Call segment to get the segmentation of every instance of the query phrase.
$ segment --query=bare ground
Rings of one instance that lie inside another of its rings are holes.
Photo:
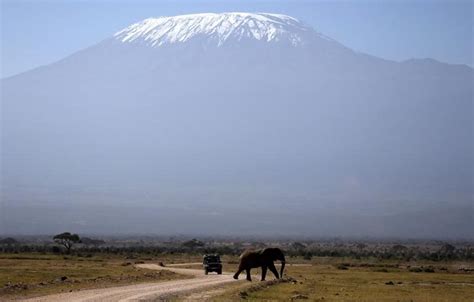
[[[156,264],[138,264],[137,267],[148,269],[159,270],[166,269],[180,274],[191,275],[195,278],[190,279],[178,280],[156,283],[148,283],[133,285],[99,289],[86,290],[45,296],[23,300],[29,302],[57,302],[61,301],[79,302],[136,301],[159,300],[167,297],[202,291],[231,282],[240,282],[233,279],[231,273],[224,273],[221,275],[209,274],[211,275],[204,275],[202,270],[171,267],[162,267]]]

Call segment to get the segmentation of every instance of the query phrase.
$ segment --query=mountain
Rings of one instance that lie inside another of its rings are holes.
[[[473,69],[467,66],[445,64],[429,59],[394,62],[354,51],[292,17],[277,14],[223,13],[150,18],[129,26],[103,41],[52,64],[2,80],[2,212],[0,228],[6,233],[59,232],[67,229],[76,232],[196,233],[209,234],[356,236],[384,236],[472,238],[473,173],[474,169],[473,100]]]

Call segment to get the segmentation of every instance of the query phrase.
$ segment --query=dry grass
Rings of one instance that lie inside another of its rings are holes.
[[[116,256],[102,256],[86,257],[51,255],[23,254],[0,254],[0,298],[17,298],[84,289],[124,285],[143,282],[156,282],[188,277],[167,271],[153,271],[135,268],[133,263],[143,261],[139,259],[126,259]],[[65,280],[60,279],[67,276]]]
[[[212,301],[286,301],[297,300],[320,301],[469,301],[474,301],[474,274],[468,274],[457,271],[459,267],[473,264],[449,263],[405,263],[385,262],[379,263],[375,262],[367,263],[345,259],[342,266],[342,260],[326,258],[312,260],[314,266],[298,266],[288,267],[287,274],[290,278],[284,282],[265,282],[255,281],[251,283],[233,285],[226,291],[210,299]],[[410,272],[409,264],[412,268],[414,265],[433,268],[435,272]],[[343,265],[347,269],[340,269]]]
[[[218,301],[286,301],[304,299],[313,301],[474,301],[474,274],[460,271],[460,267],[473,267],[473,263],[451,263],[424,262],[402,263],[395,261],[360,260],[335,258],[315,258],[311,261],[299,259],[289,259],[289,263],[305,263],[313,266],[287,266],[286,275],[292,278],[282,282],[258,282],[260,276],[255,276],[253,282],[238,282],[218,288],[213,288],[211,295],[201,295],[205,300]],[[134,262],[163,262],[167,265],[174,263],[190,263],[199,262],[203,259],[198,255],[171,254],[148,256],[121,257],[113,255],[106,255],[87,257],[28,254],[0,254],[0,300],[47,294],[75,290],[124,285],[135,283],[164,281],[187,277],[167,271],[153,271],[134,268]],[[223,256],[224,271],[233,272],[237,266],[237,257]],[[190,268],[201,268],[201,265],[191,265]],[[253,274],[259,274],[260,270],[253,270]],[[59,279],[64,276],[68,277],[63,282]],[[274,278],[269,272],[268,279]]]

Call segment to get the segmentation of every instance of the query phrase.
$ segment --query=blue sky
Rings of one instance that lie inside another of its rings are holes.
[[[166,1],[124,0],[41,1],[1,0],[1,77],[7,77],[43,65],[56,61],[68,55],[101,41],[127,25],[148,17],[162,16],[202,12],[240,11],[281,13],[293,16],[311,25],[320,32],[355,50],[388,59],[400,61],[412,58],[433,58],[439,61],[473,66],[473,1],[447,0],[443,1],[429,0],[407,1],[403,0],[359,1],[300,1],[296,0],[278,1],[259,0],[221,1]]]

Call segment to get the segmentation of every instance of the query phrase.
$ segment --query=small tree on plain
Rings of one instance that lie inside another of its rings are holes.
[[[69,232],[65,232],[54,236],[53,238],[55,242],[65,247],[66,249],[66,253],[69,254],[72,247],[75,243],[79,243],[80,241],[80,237],[76,234],[72,234]]]
[[[453,245],[446,243],[442,245],[437,254],[438,254],[438,259],[445,259],[443,260],[451,259],[454,257],[456,249]]]

